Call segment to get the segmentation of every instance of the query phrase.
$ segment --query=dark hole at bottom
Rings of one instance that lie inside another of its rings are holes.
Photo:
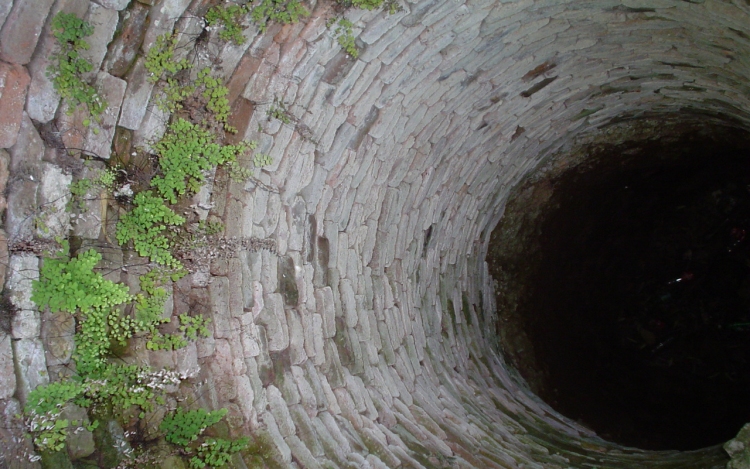
[[[541,214],[530,219],[522,206],[494,231],[489,258],[492,275],[502,283],[498,297],[500,333],[503,327],[525,340],[507,340],[505,354],[546,402],[563,414],[581,422],[609,441],[645,449],[697,449],[730,440],[744,423],[750,421],[750,152],[691,143],[681,148],[679,158],[663,158],[644,149],[636,161],[608,165],[545,182],[554,189]],[[512,255],[499,253],[515,241],[525,244]],[[503,288],[518,288],[516,294],[503,293]],[[622,155],[612,155],[611,161],[623,161]],[[511,230],[506,223],[519,224]]]

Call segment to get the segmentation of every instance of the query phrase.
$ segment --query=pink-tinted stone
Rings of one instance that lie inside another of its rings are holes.
[[[134,62],[146,31],[149,8],[142,4],[137,2],[132,5],[128,11],[129,15],[125,20],[121,29],[118,35],[109,46],[109,51],[104,63],[104,69],[114,76],[121,77],[127,73]]]
[[[15,2],[0,32],[0,59],[9,62],[23,65],[29,62],[35,49],[44,25],[54,0],[24,0]]]
[[[20,65],[0,62],[0,148],[8,148],[14,145],[16,142],[21,122],[27,89],[30,81],[30,77],[25,68]]]

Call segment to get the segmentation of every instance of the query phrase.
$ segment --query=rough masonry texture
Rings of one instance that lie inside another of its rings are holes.
[[[582,162],[565,155],[589,141],[618,141],[633,121],[650,122],[652,131],[627,138],[658,138],[660,122],[699,121],[747,129],[750,125],[750,4],[744,0],[491,0],[402,0],[400,13],[348,9],[361,53],[356,61],[342,52],[326,21],[335,14],[328,1],[307,4],[313,15],[296,25],[271,25],[265,35],[249,24],[245,46],[220,43],[213,31],[197,57],[225,73],[239,137],[259,141],[258,150],[273,157],[273,164],[256,175],[258,181],[211,183],[196,196],[194,209],[225,221],[228,236],[271,238],[277,250],[243,251],[173,285],[191,304],[174,300],[174,315],[197,303],[211,319],[212,336],[175,352],[138,352],[137,358],[158,367],[200,371],[193,385],[205,408],[227,408],[240,433],[268,435],[280,466],[292,468],[641,468],[723,467],[727,459],[719,447],[686,453],[643,451],[611,444],[556,412],[530,392],[498,352],[492,282],[483,259],[490,234],[512,188],[535,171],[555,172]],[[8,194],[4,231],[16,247],[34,233],[33,218],[41,209],[64,232],[72,228],[82,239],[105,241],[99,203],[74,221],[61,213],[60,199],[71,179],[57,149],[60,145],[91,150],[105,160],[110,146],[145,145],[164,131],[164,115],[149,103],[153,93],[141,57],[158,35],[175,27],[185,41],[199,34],[209,1],[0,0],[0,135]],[[14,416],[33,386],[65,376],[74,325],[38,311],[28,296],[29,281],[39,274],[35,254],[12,248],[4,284],[19,312],[10,330],[0,332],[0,400],[5,454],[32,454],[27,442],[13,439],[19,430]],[[71,10],[96,23],[97,83],[104,85],[110,105],[98,135],[83,126],[81,113],[68,114],[45,76],[51,14]],[[105,255],[111,278],[137,284],[119,268],[134,255],[110,250]],[[267,116],[275,101],[284,103],[291,116],[289,124]],[[39,467],[27,457],[19,467]]]

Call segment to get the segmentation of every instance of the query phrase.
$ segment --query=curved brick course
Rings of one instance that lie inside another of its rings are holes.
[[[226,75],[240,137],[258,141],[258,150],[273,157],[273,164],[247,183],[215,184],[195,197],[196,209],[225,220],[228,236],[273,238],[278,250],[243,251],[177,283],[175,290],[211,307],[213,336],[174,353],[139,352],[140,359],[185,370],[200,367],[204,406],[228,408],[245,432],[267,432],[284,467],[422,468],[721,467],[725,461],[717,447],[690,453],[638,451],[613,445],[558,414],[528,391],[495,348],[492,282],[483,260],[487,241],[511,189],[535,170],[556,172],[577,162],[569,152],[590,141],[659,138],[659,125],[637,136],[627,130],[632,119],[672,122],[703,116],[726,125],[747,128],[750,108],[750,7],[746,1],[534,0],[505,1],[427,0],[402,3],[403,11],[393,14],[348,10],[361,52],[356,61],[341,51],[325,21],[333,14],[330,4],[318,3],[303,24],[271,25],[264,36],[250,25],[244,47],[209,41],[196,60],[215,63]],[[164,131],[162,116],[148,103],[152,93],[141,58],[130,64],[142,39],[148,43],[174,23],[180,32],[199,32],[208,1],[166,0],[147,2],[99,1],[88,6],[88,18],[97,19],[99,77],[113,100],[105,131],[96,135],[81,126],[80,117],[57,111],[55,122],[68,146],[91,149],[102,157],[118,126],[139,145]],[[19,105],[0,106],[3,142],[9,147],[12,188],[25,196],[8,198],[6,233],[28,232],[25,215],[44,199],[38,179],[54,162],[50,139],[45,139],[45,157],[22,162],[22,149],[10,146],[34,137],[22,122],[32,119],[38,126],[52,119],[57,108],[39,56],[31,56],[49,12],[86,1],[15,0],[0,35],[0,68],[9,76],[27,77],[0,83],[0,103],[18,100],[31,76],[26,117]],[[41,327],[35,327],[10,345],[9,336],[0,340],[0,371],[7,374],[12,356],[19,374],[44,373]],[[27,254],[11,256],[6,288],[15,292],[35,267]],[[2,396],[11,408],[28,393],[28,378],[3,380]],[[289,124],[266,117],[275,100],[283,102],[291,117]],[[93,240],[101,234],[95,224],[80,231]],[[127,35],[116,34],[118,13]],[[114,40],[106,57],[102,45]],[[59,359],[48,373],[55,376]]]

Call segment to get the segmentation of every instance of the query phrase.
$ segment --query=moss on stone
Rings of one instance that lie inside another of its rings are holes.
[[[54,452],[48,451],[40,452],[41,459],[40,462],[43,469],[75,469],[67,453],[68,452],[64,450]]]

